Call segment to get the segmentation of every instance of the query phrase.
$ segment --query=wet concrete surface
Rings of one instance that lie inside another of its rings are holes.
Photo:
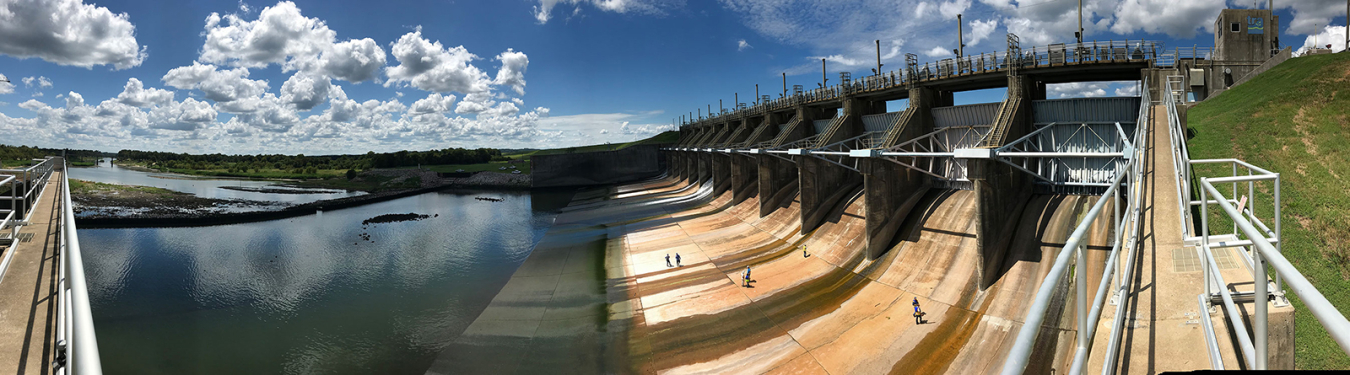
[[[1020,327],[1028,305],[1054,257],[1092,199],[1061,196],[1036,196],[1027,206],[998,282],[979,291],[974,194],[968,191],[934,190],[921,201],[896,235],[898,243],[875,261],[866,261],[864,198],[857,190],[830,211],[821,227],[802,235],[798,200],[761,218],[756,196],[732,206],[730,192],[713,197],[709,188],[667,179],[579,193],[534,251],[484,312],[443,351],[427,373],[990,373],[998,370]],[[1044,335],[1069,339],[1051,340],[1037,354],[1048,370],[1064,371],[1064,350],[1071,346],[1075,324],[1071,308],[1046,321]],[[1091,233],[1089,280],[1100,274],[1109,233],[1104,224]],[[925,323],[916,325],[911,304],[916,299],[923,308]],[[666,256],[680,254],[680,266],[667,265]],[[741,275],[750,266],[752,280],[746,287]],[[1063,297],[1072,298],[1067,284]]]

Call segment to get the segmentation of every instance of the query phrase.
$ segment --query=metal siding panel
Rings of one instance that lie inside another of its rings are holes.
[[[958,126],[991,125],[995,118],[1002,103],[983,103],[979,104],[934,108],[932,112],[934,119],[936,128]]]
[[[1140,97],[1112,97],[1108,98],[1081,98],[1046,100],[1033,101],[1033,116],[1035,124],[1099,122],[1107,123],[1120,122],[1134,122],[1137,118],[1141,102]]]
[[[865,130],[869,132],[884,132],[890,130],[891,125],[903,114],[903,110],[896,112],[890,112],[882,114],[868,115],[862,116],[862,120]]]
[[[815,120],[812,122],[815,132],[815,134],[819,134],[824,133],[828,126],[834,119],[826,119],[824,120]]]

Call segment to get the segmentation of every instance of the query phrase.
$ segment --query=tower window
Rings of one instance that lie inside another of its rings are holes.
[[[1240,32],[1240,24],[1235,22],[1233,23],[1231,23],[1231,32]]]

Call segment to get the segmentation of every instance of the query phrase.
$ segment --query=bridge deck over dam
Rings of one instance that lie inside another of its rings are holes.
[[[26,224],[19,228],[17,241],[9,241],[0,256],[7,261],[5,267],[0,267],[3,276],[0,280],[0,372],[36,374],[49,372],[56,356],[57,328],[57,290],[59,259],[57,227],[61,217],[60,193],[54,188],[37,195]],[[47,178],[50,186],[59,186],[63,172],[57,171]]]

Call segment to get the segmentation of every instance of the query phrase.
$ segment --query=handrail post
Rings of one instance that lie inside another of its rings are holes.
[[[1201,189],[1201,198],[1200,203],[1201,211],[1201,222],[1202,226],[1200,234],[1202,249],[1208,249],[1209,247],[1207,204],[1207,193],[1205,189]],[[1203,256],[1201,260],[1203,273],[1203,290],[1207,302],[1212,297],[1210,289],[1210,279],[1211,277],[1209,267],[1207,267],[1206,259]],[[1202,177],[1200,180],[1201,184],[1207,183],[1208,178]]]

